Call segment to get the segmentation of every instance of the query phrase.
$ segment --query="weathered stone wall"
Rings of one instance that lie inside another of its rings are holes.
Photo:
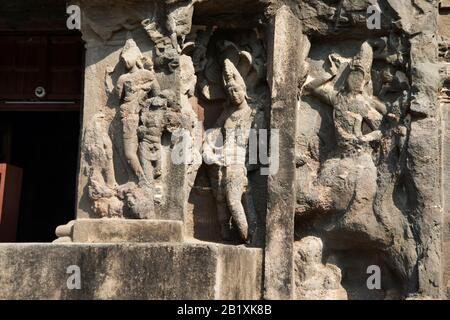
[[[417,294],[424,296],[441,297],[445,285],[442,281],[442,232],[443,222],[440,161],[441,117],[438,99],[441,67],[437,58],[438,2],[426,1],[407,2],[389,1],[286,1],[290,8],[302,23],[303,31],[311,43],[308,62],[310,72],[302,91],[297,115],[296,174],[296,216],[295,239],[300,243],[309,236],[319,237],[323,243],[322,260],[338,267],[342,272],[342,284],[346,290],[349,298],[398,298]],[[364,282],[367,277],[366,269],[372,265],[380,266],[382,273],[382,290],[368,290]],[[367,8],[377,4],[381,20],[380,28],[370,30],[367,26]],[[365,102],[359,101],[359,110],[349,107],[358,100],[358,93],[352,97],[351,93],[363,81],[368,81],[361,93]],[[350,77],[353,69],[366,75],[353,86]],[[304,262],[296,261],[295,279],[304,278],[301,268],[306,268]],[[362,120],[362,136],[350,122],[360,116]],[[363,111],[367,102],[376,109],[367,114]]]
[[[0,281],[8,285],[0,287],[0,297],[25,298],[115,298],[388,299],[445,298],[450,275],[449,186],[448,102],[449,76],[448,1],[416,0],[154,0],[81,0],[83,40],[87,41],[83,123],[79,177],[77,220],[57,229],[59,241],[69,244],[0,246]],[[88,274],[88,287],[76,294],[62,289],[66,264],[81,264]],[[263,130],[273,142],[257,147],[269,152],[271,163],[251,163],[253,130],[261,138]],[[236,148],[239,161],[229,163],[228,145],[236,138],[229,130],[240,130]],[[367,280],[372,269],[380,270],[381,288],[369,288]],[[368,28],[368,18],[378,12],[380,26]],[[37,273],[36,262],[46,267]],[[29,275],[38,274],[36,283]]]
[[[212,242],[245,243],[265,249],[264,297],[269,299],[322,298],[345,299],[391,299],[426,297],[441,298],[446,290],[446,176],[446,114],[442,96],[443,78],[442,67],[447,55],[445,47],[446,4],[435,1],[317,1],[301,0],[279,1],[114,1],[107,15],[102,9],[103,1],[81,2],[85,9],[83,34],[88,46],[85,97],[85,135],[80,176],[79,219],[118,218],[162,219],[163,226],[156,238],[181,240],[192,238]],[[277,148],[271,148],[272,153],[279,151],[279,169],[265,178],[261,174],[263,167],[231,166],[219,162],[173,165],[168,159],[175,149],[171,141],[177,129],[187,129],[193,141],[190,151],[205,151],[208,139],[216,139],[226,128],[246,127],[277,131]],[[129,113],[133,105],[142,110],[162,110],[162,119],[172,112],[176,123],[167,133],[139,113]],[[123,239],[151,239],[152,221],[147,229],[132,227],[129,222],[118,223],[110,222],[107,229],[135,230],[139,235],[129,238],[122,231]],[[139,172],[148,165],[140,152],[149,146],[159,151],[149,153],[151,170],[159,170],[154,161],[161,157],[161,174],[150,177]],[[381,271],[382,289],[370,290],[367,286],[367,270],[374,266]],[[73,239],[75,227],[99,225],[81,220],[61,230],[62,240]],[[104,241],[113,236],[94,227],[81,234]],[[379,27],[368,27],[369,7],[379,14]],[[150,136],[129,136],[136,125],[147,126]],[[175,219],[182,223],[185,232],[174,231],[163,219]],[[161,93],[139,87],[140,80],[153,89],[153,81],[146,78],[156,78]],[[130,79],[130,93],[116,94],[126,79]],[[134,92],[142,92],[149,100],[141,100]],[[96,148],[96,140],[104,141],[105,147]],[[141,74],[135,72],[135,61]]]
[[[37,244],[0,244],[0,299],[153,299],[261,299],[262,255],[261,249],[247,249],[209,244],[128,244],[69,244],[65,245]],[[67,284],[69,276],[74,274],[71,266],[79,267],[81,288],[70,290]]]
[[[440,39],[438,56],[442,67],[440,71],[441,75],[440,94],[439,94],[442,122],[442,131],[441,136],[442,140],[441,159],[442,186],[443,202],[443,241],[442,245],[443,253],[443,262],[442,266],[443,272],[443,278],[442,287],[443,295],[450,299],[450,206],[450,194],[448,191],[450,187],[450,121],[450,57],[449,53],[450,49],[449,43],[450,35],[448,26],[450,25],[450,1],[441,1],[440,6],[440,13],[438,19],[438,27]]]

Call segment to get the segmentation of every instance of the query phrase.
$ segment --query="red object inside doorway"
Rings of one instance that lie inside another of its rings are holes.
[[[22,173],[22,169],[6,164],[0,164],[0,242],[15,242],[19,215],[20,200],[21,196]]]

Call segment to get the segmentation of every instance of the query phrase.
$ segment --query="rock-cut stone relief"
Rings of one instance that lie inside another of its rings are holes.
[[[339,210],[348,210],[349,204],[353,201],[362,205],[366,202],[370,203],[376,191],[376,169],[371,156],[372,150],[370,143],[380,141],[382,137],[380,128],[383,118],[387,113],[386,106],[376,98],[369,95],[366,88],[370,81],[373,56],[372,48],[368,43],[364,42],[358,55],[354,57],[349,67],[349,71],[342,89],[336,89],[332,80],[337,76],[339,60],[334,56],[330,54],[330,60],[332,75],[323,79],[314,79],[303,86],[304,93],[316,96],[333,108],[333,119],[335,128],[337,144],[334,157],[323,164],[320,175],[314,184],[315,190],[307,191],[300,194],[298,200],[300,204],[296,213],[300,215],[316,210],[325,211],[332,209]],[[362,192],[362,188],[358,188],[357,183],[362,180],[366,182],[365,194],[361,194],[359,199],[356,191]],[[344,180],[344,185],[349,187],[338,196],[338,192],[342,187],[339,180]],[[368,132],[364,132],[363,124],[367,125]]]
[[[137,133],[138,129],[145,132],[139,125],[141,119],[140,114],[145,120],[146,114],[144,104],[147,103],[152,104],[154,100],[158,104],[159,100],[160,87],[155,77],[151,60],[145,61],[146,67],[144,69],[144,61],[142,54],[134,41],[130,38],[126,43],[121,55],[128,72],[120,77],[117,84],[117,92],[121,101],[120,110],[120,114],[123,130],[123,146],[126,160],[141,185],[149,185],[153,178],[153,174],[149,174],[148,171],[152,172],[151,167],[144,171],[143,167],[147,163],[142,163],[146,158],[142,157],[142,149],[140,145]],[[140,153],[141,157],[138,157],[138,149]],[[150,99],[146,99],[150,96]]]
[[[409,98],[409,81],[404,73],[406,64],[400,51],[393,55],[388,52],[387,38],[363,41],[352,57],[337,47],[337,51],[327,54],[312,50],[310,74],[302,88],[303,101],[300,110],[306,118],[313,116],[317,111],[322,122],[316,137],[309,135],[306,124],[301,123],[297,161],[298,170],[296,219],[302,226],[302,221],[309,226],[303,230],[297,228],[296,233],[304,236],[309,234],[320,235],[329,249],[329,254],[336,250],[355,250],[370,247],[381,252],[389,268],[402,282],[402,290],[411,282],[417,258],[416,246],[411,227],[401,203],[398,187],[404,177],[405,145],[410,117],[407,113]],[[321,64],[315,61],[315,55],[323,57]],[[300,112],[299,121],[303,118]]]
[[[190,26],[183,23],[190,16],[185,14],[185,6],[174,10],[175,17],[168,18],[173,29],[173,37],[164,33],[159,33],[156,22],[149,19],[144,20],[141,25],[150,37],[148,41],[154,45],[154,55],[143,53],[132,36],[132,32],[128,32],[126,41],[120,52],[120,60],[116,66],[108,67],[106,73],[106,91],[109,99],[118,101],[116,115],[110,115],[109,121],[104,121],[104,113],[111,114],[107,111],[99,112],[85,132],[85,156],[89,169],[89,197],[93,204],[92,209],[98,217],[119,217],[143,219],[154,219],[167,203],[166,194],[170,180],[172,161],[170,152],[179,141],[177,137],[182,136],[181,130],[185,130],[191,139],[197,139],[195,130],[197,118],[188,100],[195,85],[195,76],[192,60],[181,52],[181,46],[174,47],[178,37],[183,35]],[[175,79],[173,73],[182,68],[177,75],[181,75],[181,89],[177,86],[167,87],[167,83]],[[124,183],[118,184],[114,176],[118,170],[129,175]],[[125,170],[118,169],[114,162],[115,158],[123,160]],[[185,164],[194,171],[198,168],[191,162]],[[184,177],[179,177],[182,193],[184,188],[182,185]],[[160,84],[161,78],[166,82],[166,88]],[[170,150],[164,154],[164,148]],[[179,23],[179,15],[183,21]],[[155,70],[156,65],[159,71]]]
[[[93,203],[92,208],[96,215],[100,217],[123,217],[124,204],[120,198],[117,188],[118,186],[116,181],[113,160],[113,145],[108,133],[108,123],[103,113],[98,113],[93,118],[85,131],[82,146],[82,151],[88,166],[85,173],[88,177],[89,181],[88,186],[88,194]]]
[[[160,223],[164,232],[172,234],[171,226],[176,226],[176,241],[191,239],[233,245],[241,244],[265,249],[264,293],[269,298],[323,299],[404,298],[421,291],[437,296],[440,263],[441,213],[439,118],[436,109],[438,97],[444,105],[450,100],[448,70],[443,70],[440,97],[433,86],[436,79],[434,59],[449,62],[449,42],[437,38],[426,22],[437,9],[431,1],[329,1],[313,0],[289,1],[255,1],[255,12],[243,12],[251,7],[252,1],[163,0],[159,1],[128,1],[115,7],[113,15],[105,15],[99,7],[93,8],[84,35],[90,40],[86,78],[90,81],[83,137],[80,218],[122,218],[98,221],[140,229],[145,236]],[[270,148],[261,144],[262,131],[270,141],[277,129],[279,134],[280,172],[266,176],[260,172],[270,163],[261,163],[261,154]],[[382,269],[382,289],[371,291],[366,284],[370,264]],[[381,29],[367,29],[367,7],[376,4],[381,11]],[[106,77],[106,90],[96,90],[104,73]],[[124,219],[166,220],[136,222]],[[125,13],[120,10],[126,7],[134,7]]]
[[[220,31],[206,28],[197,34],[193,59],[199,79],[197,85],[201,98],[221,107],[222,111],[206,133],[203,145],[203,154],[207,167],[207,172],[215,202],[222,239],[227,241],[232,239],[232,229],[236,229],[241,240],[248,242],[253,241],[258,229],[257,215],[248,176],[259,169],[258,165],[249,162],[249,141],[251,133],[257,134],[257,129],[266,128],[265,121],[265,110],[268,106],[264,72],[265,63],[261,46],[254,34],[240,33],[233,41],[224,36],[220,36]]]
[[[309,236],[295,243],[294,250],[294,269],[297,276],[295,279],[296,288],[295,293],[295,299],[302,300],[346,300],[348,297],[346,290],[341,286],[342,276],[341,271],[336,265],[322,262],[323,258],[323,244],[320,238]]]
[[[167,0],[164,4],[164,11],[163,24],[156,14],[153,18],[146,19],[141,22],[144,29],[155,45],[155,52],[160,64],[167,66],[170,71],[172,72],[178,68],[180,63],[179,59],[183,49],[186,36],[191,32],[192,22],[192,18],[194,10],[193,2],[186,0]]]
[[[263,28],[239,28],[233,23],[193,25],[194,6],[198,1],[169,0],[141,4],[127,13],[130,19],[125,19],[118,5],[107,18],[97,6],[87,13],[86,36],[94,47],[108,48],[109,52],[98,50],[102,59],[91,73],[105,73],[105,91],[96,95],[96,105],[100,100],[104,103],[91,109],[98,113],[91,122],[84,127],[85,150],[83,154],[85,175],[82,179],[83,194],[80,201],[84,218],[111,218],[185,220],[187,215],[185,206],[191,191],[199,177],[197,172],[201,166],[208,185],[205,189],[214,206],[210,224],[220,225],[219,236],[212,241],[263,243],[267,200],[267,177],[260,175],[260,169],[269,164],[260,165],[258,160],[250,161],[250,139],[258,144],[258,129],[267,129],[270,106],[270,93],[267,81],[266,41]],[[97,21],[103,19],[108,20],[108,32],[103,32]],[[253,151],[260,155],[264,153],[257,148]],[[183,154],[180,161],[178,154],[179,149]]]
[[[246,88],[245,82],[235,66],[228,58],[223,63],[223,77],[224,85],[229,102],[225,106],[224,110],[220,116],[216,123],[216,130],[208,134],[204,150],[208,149],[214,139],[213,135],[218,133],[222,138],[222,132],[224,128],[225,134],[222,153],[220,158],[214,161],[209,167],[210,178],[212,183],[217,205],[219,220],[222,227],[222,234],[225,239],[228,238],[226,224],[229,219],[227,208],[230,212],[232,218],[236,225],[242,240],[247,241],[249,236],[249,225],[246,212],[243,205],[242,200],[243,196],[248,197],[247,203],[252,203],[251,194],[248,193],[248,185],[247,168],[245,163],[249,137],[252,123],[252,110],[247,103]],[[252,205],[247,209],[248,217],[252,218],[256,214],[248,210],[255,210]]]

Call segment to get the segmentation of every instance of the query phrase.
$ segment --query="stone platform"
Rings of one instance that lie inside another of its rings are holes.
[[[0,299],[193,299],[260,299],[262,294],[262,274],[263,254],[261,249],[248,248],[206,243],[112,244],[70,244],[0,244]],[[74,265],[80,267],[81,289],[68,289],[67,282],[74,272],[67,273],[69,267]]]
[[[74,242],[75,243],[166,243],[183,242],[183,224],[181,221],[169,220],[138,220],[116,219],[78,219],[56,229],[56,234],[59,238],[56,243]]]

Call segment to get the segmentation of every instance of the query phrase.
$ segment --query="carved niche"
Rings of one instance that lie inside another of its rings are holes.
[[[205,240],[232,242],[246,242],[260,245],[264,238],[265,196],[266,178],[261,173],[261,163],[257,161],[252,163],[249,158],[250,140],[259,134],[259,129],[267,129],[268,118],[270,107],[270,97],[266,79],[266,56],[263,37],[256,30],[235,28],[228,26],[219,27],[195,25],[192,32],[186,39],[192,43],[192,57],[197,78],[196,100],[203,118],[204,139],[202,148],[203,162],[190,198],[194,217],[194,234]],[[205,203],[209,203],[209,211],[216,212],[213,217],[204,215],[200,210]],[[215,234],[204,232],[205,228],[214,230]],[[203,219],[204,223],[195,224]]]

